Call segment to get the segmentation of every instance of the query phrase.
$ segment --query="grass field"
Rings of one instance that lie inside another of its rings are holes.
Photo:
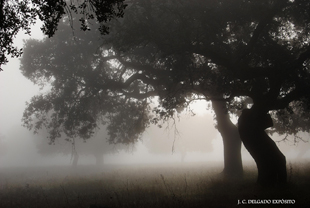
[[[263,203],[258,207],[272,207],[276,204],[287,207],[308,207],[310,203],[310,166],[298,164],[292,165],[288,163],[288,177],[289,183],[287,187],[267,189],[255,185],[257,173],[254,166],[244,166],[244,177],[243,181],[226,181],[218,174],[221,170],[220,166],[203,163],[194,163],[179,165],[172,164],[158,165],[144,165],[126,166],[106,165],[106,170],[93,170],[88,166],[79,167],[75,170],[63,167],[17,168],[10,168],[0,169],[0,208],[7,208],[46,208],[72,208],[102,207],[150,208],[157,207],[166,208],[183,207],[250,207],[257,206],[253,203]]]

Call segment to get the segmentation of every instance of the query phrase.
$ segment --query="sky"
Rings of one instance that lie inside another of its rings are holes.
[[[70,155],[65,156],[61,155],[57,155],[52,158],[42,158],[37,152],[33,139],[29,138],[29,136],[11,138],[7,135],[18,135],[15,133],[20,133],[26,135],[32,135],[22,126],[21,119],[25,107],[25,103],[30,100],[32,96],[40,93],[39,87],[34,85],[22,75],[19,69],[19,59],[15,58],[13,59],[9,59],[9,63],[3,66],[4,71],[0,72],[0,133],[6,136],[5,141],[8,145],[8,154],[4,157],[0,158],[0,164],[5,166],[36,165],[48,164],[52,165],[59,164],[68,165],[71,163],[71,159]],[[125,163],[129,164],[134,163],[154,163],[162,161],[175,162],[180,162],[180,156],[178,153],[161,155],[151,154],[143,143],[143,141],[136,145],[136,150],[130,153],[126,152],[122,152],[116,155],[108,155],[105,159],[106,163]],[[220,135],[218,133],[211,143],[213,150],[212,152],[204,152],[206,153],[196,152],[187,154],[185,161],[189,162],[192,161],[223,161],[223,147]],[[202,116],[210,113],[211,112],[206,110],[206,103],[202,101],[200,102],[196,102],[192,107],[198,116]],[[19,47],[22,47],[24,39],[30,38],[28,35],[24,35],[21,31],[16,38],[15,44]],[[43,36],[38,25],[32,28],[32,34],[31,38],[41,39]],[[253,161],[247,152],[243,147],[242,153],[244,158],[252,162]],[[94,159],[87,157],[81,158],[81,162],[87,162]],[[287,149],[288,154],[293,157],[297,156],[295,152]],[[213,122],[207,125],[213,126]],[[282,145],[282,148],[288,148]],[[310,156],[308,152],[308,157]]]

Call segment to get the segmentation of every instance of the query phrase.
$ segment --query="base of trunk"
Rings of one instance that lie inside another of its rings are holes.
[[[263,186],[267,186],[282,185],[286,184],[287,179],[286,160],[285,156],[281,152],[275,143],[268,135],[264,130],[269,127],[273,125],[270,115],[266,114],[262,115],[255,112],[253,110],[245,109],[242,114],[239,118],[238,123],[239,134],[244,145],[254,159],[256,163],[258,170],[258,176],[257,183]]]
[[[218,130],[222,136],[224,153],[224,169],[222,173],[223,176],[228,179],[241,179],[243,176],[243,169],[241,153],[241,140],[239,134],[238,129],[231,121],[229,115],[227,111],[226,102],[222,101],[212,101],[212,105],[216,116]]]

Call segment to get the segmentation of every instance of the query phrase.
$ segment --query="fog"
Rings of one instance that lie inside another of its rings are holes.
[[[40,92],[39,87],[33,85],[32,83],[22,76],[19,70],[19,63],[18,59],[11,59],[8,64],[4,66],[4,70],[1,74],[0,79],[0,108],[1,114],[0,121],[1,143],[4,147],[0,159],[0,166],[12,166],[65,165],[72,165],[72,154],[65,155],[61,153],[48,156],[43,156],[39,154],[34,140],[39,136],[34,134],[22,126],[21,119],[25,106],[25,102],[30,100],[30,98]],[[105,156],[105,164],[114,163],[121,164],[144,163],[175,162],[180,162],[180,154],[172,151],[165,154],[151,154],[144,144],[145,141],[141,140],[132,150],[123,150],[116,154],[109,154]],[[221,138],[218,134],[215,138],[208,138],[211,142],[213,151],[208,153],[200,152],[194,152],[188,153],[185,160],[186,162],[195,161],[206,161],[211,160],[222,161],[223,158]],[[210,113],[205,110],[205,103],[198,103],[193,106],[198,117]],[[89,155],[82,155],[79,159],[79,164],[92,164],[96,162],[93,157]],[[170,146],[169,149],[172,149],[172,142],[175,138],[166,138]],[[160,130],[165,134],[170,134],[164,127]],[[213,123],[207,123],[208,128],[214,128]],[[44,136],[41,140],[47,144],[48,140]],[[185,120],[192,119],[185,115]],[[147,140],[147,135],[142,138]],[[176,138],[181,140],[185,138]],[[180,130],[180,135],[183,133]],[[86,144],[92,140],[90,139]]]
[[[35,142],[35,137],[38,141],[38,135],[33,135],[33,133],[22,126],[21,119],[23,111],[25,107],[25,102],[30,100],[30,98],[40,92],[39,88],[23,77],[19,71],[19,61],[13,58],[5,67],[0,77],[0,96],[1,94],[0,107],[1,114],[0,121],[0,131],[2,136],[1,143],[2,146],[1,151],[0,166],[43,166],[64,165],[68,166],[72,165],[72,160],[71,147],[69,143],[64,145],[70,150],[65,154],[60,150],[54,154],[44,156],[38,153],[38,148]],[[195,136],[199,134],[206,139],[206,144],[198,144],[198,146],[205,145],[207,151],[193,150],[187,152],[183,162],[216,162],[223,163],[223,147],[220,134],[216,133],[211,139],[202,131],[206,129],[217,132],[214,126],[213,115],[211,111],[206,110],[206,102],[196,102],[191,106],[196,114],[193,118],[186,112],[181,119],[181,122],[175,126],[178,130],[180,134],[173,136],[173,128],[167,129],[168,125],[160,129],[155,127],[147,129],[140,142],[126,150],[121,150],[117,153],[109,153],[104,156],[104,164],[136,164],[159,163],[182,163],[181,154],[177,148],[173,151],[173,144],[179,141],[190,140],[189,135],[184,132],[184,128],[178,128],[184,121],[187,125],[192,121],[198,118],[207,120],[204,124],[205,128],[200,131],[195,129]],[[293,138],[288,138],[288,142],[281,142],[277,143],[289,160],[299,159],[305,159],[310,158],[309,143],[301,141],[297,144],[293,142]],[[150,132],[156,132],[166,150],[164,152],[154,153],[146,146],[150,139]],[[81,153],[78,165],[95,164],[95,160],[93,156]],[[247,151],[243,147],[242,154],[243,160],[246,162],[254,163]],[[276,141],[282,140],[284,136],[273,135],[272,138]],[[303,133],[300,135],[308,142],[309,134]],[[48,140],[43,137],[40,141],[47,144]],[[91,142],[92,138],[84,144],[86,145]],[[190,127],[185,130],[189,131],[194,127]],[[54,145],[50,145],[52,149]]]
[[[9,63],[3,67],[4,71],[1,72],[0,81],[0,128],[2,151],[0,158],[0,167],[17,166],[49,166],[60,165],[71,166],[73,161],[72,153],[70,153],[72,144],[64,143],[65,148],[58,145],[59,149],[64,148],[70,149],[64,154],[61,150],[49,155],[40,154],[36,142],[40,138],[43,143],[48,144],[48,140],[40,135],[36,135],[22,126],[21,118],[25,107],[25,103],[31,99],[31,97],[41,92],[38,86],[34,85],[21,74],[19,70],[19,59],[9,59]],[[143,135],[142,140],[133,147],[114,153],[105,154],[104,159],[104,164],[127,164],[166,163],[181,163],[181,155],[177,149],[173,151],[173,142],[188,140],[191,138],[184,138],[183,132],[179,129],[179,135],[175,136],[171,136],[173,130],[169,131],[165,126],[161,129],[155,130],[162,133],[157,133],[161,138],[165,138],[161,142],[166,142],[166,153],[153,153],[145,146],[145,142],[150,139],[148,134],[149,130]],[[196,152],[192,150],[186,154],[184,162],[207,161],[223,161],[223,151],[221,138],[219,134],[215,134],[214,138],[206,138],[209,150],[206,152],[198,151]],[[211,112],[206,110],[206,102],[197,102],[192,105],[197,118],[207,115],[212,118]],[[77,152],[80,154],[78,165],[93,164],[96,162],[92,155]],[[18,47],[22,47],[23,40],[30,37],[20,32],[16,39],[15,43]],[[41,39],[42,35],[38,25],[33,28],[32,38]],[[208,129],[214,129],[214,121],[204,124]],[[187,120],[188,123],[192,118],[187,114],[180,120]],[[92,138],[84,144],[90,143]],[[50,145],[50,148],[56,148]]]
[[[46,166],[61,165],[70,166],[73,162],[73,151],[71,142],[64,141],[63,137],[56,141],[55,144],[49,145],[45,134],[35,134],[21,125],[20,118],[22,114],[24,103],[15,98],[15,102],[20,102],[20,105],[15,104],[13,109],[8,105],[2,113],[2,115],[7,115],[8,112],[12,112],[10,119],[5,120],[1,117],[1,130],[3,151],[0,160],[1,167],[14,166]],[[153,126],[146,131],[143,135],[141,141],[133,146],[129,146],[119,150],[118,152],[113,152],[105,154],[104,159],[104,164],[136,164],[159,163],[181,163],[181,154],[178,148],[181,142],[191,141],[191,138],[186,137],[192,128],[190,127],[185,131],[179,128],[177,137],[172,133],[173,129],[159,128]],[[209,138],[201,133],[201,137],[205,137],[206,142],[197,143],[197,146],[204,145],[205,149],[195,151],[195,147],[192,147],[187,153],[183,162],[216,161],[223,161],[223,155],[221,138],[214,127],[212,121],[204,125],[215,132],[214,138]],[[88,149],[96,146],[95,137],[84,142],[80,139],[76,139],[75,149],[79,155],[78,165],[95,165],[96,161],[93,155],[90,154]],[[210,114],[201,114],[194,117],[184,116],[183,121],[177,123],[175,127],[178,129],[182,122],[186,124],[198,118],[202,119],[208,116],[209,120],[213,116]],[[157,153],[152,150],[151,141],[156,142],[164,150]],[[101,138],[99,133],[99,139],[103,139],[106,137],[101,134]],[[109,145],[107,142],[102,145]],[[11,100],[9,96],[6,100]],[[3,127],[7,124],[7,128]],[[21,90],[16,91],[21,93]],[[158,135],[158,140],[155,139]]]
[[[141,141],[133,146],[121,149],[117,152],[109,153],[105,153],[104,160],[104,164],[142,164],[165,163],[216,162],[223,163],[223,147],[221,137],[215,128],[212,111],[206,109],[207,103],[202,101],[193,104],[191,107],[196,114],[193,118],[187,112],[182,116],[180,122],[173,127],[169,124],[160,129],[154,126],[149,128],[143,135]],[[19,70],[19,59],[10,59],[8,64],[2,67],[4,68],[0,75],[0,122],[1,146],[0,167],[15,166],[50,166],[59,165],[70,166],[73,162],[73,153],[71,143],[64,143],[60,145],[50,145],[50,147],[55,149],[53,153],[45,155],[40,153],[37,143],[39,140],[47,145],[48,141],[45,136],[35,135],[31,132],[22,126],[21,119],[26,102],[33,96],[40,92],[39,87],[33,85],[30,81],[23,77]],[[297,144],[293,142],[283,142],[277,143],[289,160],[307,160],[310,156],[309,147],[309,143],[301,141]],[[83,144],[81,144],[81,150],[77,153],[80,155],[78,165],[87,165],[96,164],[95,157],[89,154],[83,153]],[[180,151],[180,144],[202,136],[205,140],[194,141],[200,149],[192,146],[190,150],[186,150],[186,155]],[[254,164],[253,160],[249,155],[247,151],[243,147],[242,156],[244,161]],[[204,128],[192,130],[196,125],[190,126],[194,121],[201,118]],[[32,38],[42,38],[41,32],[38,25],[33,30]],[[24,39],[29,37],[20,33],[16,40],[16,45],[21,47]],[[162,147],[162,151],[155,150],[149,145],[157,139]],[[308,142],[309,134],[303,132],[300,136]],[[284,136],[273,135],[272,138],[276,141],[282,140]],[[178,134],[174,136],[174,128],[178,129]],[[84,144],[90,146],[92,138]],[[195,135],[191,135],[190,131],[195,132]],[[60,149],[67,148],[66,152]],[[213,132],[213,134],[209,134],[208,131]],[[292,137],[289,141],[293,141]]]

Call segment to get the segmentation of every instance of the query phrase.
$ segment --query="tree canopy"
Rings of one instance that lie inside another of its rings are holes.
[[[36,131],[44,127],[48,129],[51,141],[65,133],[68,138],[80,137],[85,139],[91,137],[98,126],[109,122],[108,130],[113,143],[131,143],[136,140],[148,124],[145,101],[135,101],[129,100],[125,97],[120,95],[118,91],[113,89],[119,89],[114,80],[118,75],[114,73],[114,69],[115,63],[107,62],[110,58],[109,57],[105,60],[100,60],[107,51],[103,48],[99,48],[101,40],[99,30],[95,28],[89,32],[83,31],[76,32],[74,37],[67,34],[70,30],[69,19],[65,19],[59,26],[57,33],[51,38],[46,38],[42,41],[34,40],[27,41],[25,45],[25,52],[21,60],[22,64],[21,69],[24,75],[36,84],[42,87],[46,86],[50,87],[50,91],[45,94],[41,94],[33,97],[24,113],[23,119],[26,126],[32,128]],[[99,85],[107,85],[112,87],[112,89],[102,90]],[[103,74],[97,74],[100,70]]]
[[[134,64],[123,63],[129,65],[150,65],[160,67],[166,71],[164,72],[154,69],[151,74],[145,68],[143,73],[148,76],[165,82],[167,91],[174,93],[171,99],[167,96],[165,104],[177,107],[183,102],[187,92],[192,92],[212,100],[222,99],[230,103],[232,109],[241,109],[245,107],[243,102],[237,102],[249,97],[262,112],[274,110],[273,116],[277,122],[275,126],[278,131],[284,133],[295,133],[301,130],[308,130],[309,117],[308,112],[309,104],[308,100],[309,58],[309,15],[307,11],[310,3],[302,1],[224,1],[220,2],[212,1],[207,2],[195,1],[188,2],[180,1],[176,4],[159,1],[140,2],[131,8],[132,13],[128,10],[125,18],[117,31],[123,31],[112,35],[113,49],[123,56],[129,56]],[[184,92],[177,100],[177,92]]]
[[[22,54],[22,50],[14,46],[13,43],[15,37],[19,31],[23,31],[30,36],[31,32],[31,26],[35,24],[39,18],[43,23],[41,29],[45,35],[49,37],[53,36],[58,26],[60,20],[66,15],[70,18],[74,14],[80,14],[79,22],[80,21],[82,30],[89,30],[88,25],[93,20],[98,22],[101,24],[100,29],[101,33],[104,34],[108,33],[108,27],[103,24],[108,21],[109,21],[113,18],[123,16],[123,11],[125,8],[124,0],[106,0],[102,1],[94,0],[85,0],[81,1],[73,0],[68,1],[66,0],[57,0],[53,1],[47,0],[16,0],[12,1],[2,0],[0,2],[0,47],[1,48],[0,55],[0,71],[2,65],[8,62],[7,56],[18,57]]]
[[[274,110],[273,115],[282,122],[283,131],[291,131],[288,125],[292,120],[294,111],[303,118],[303,122],[308,122],[309,98],[309,31],[310,25],[309,10],[310,4],[307,0],[280,1],[202,1],[198,0],[190,1],[180,0],[176,1],[149,0],[145,1],[134,1],[127,8],[123,19],[114,20],[107,25],[111,28],[110,33],[101,40],[95,35],[96,29],[86,35],[82,32],[74,37],[61,37],[56,34],[54,38],[41,41],[32,40],[26,43],[21,69],[26,77],[38,84],[51,83],[51,90],[47,94],[35,96],[28,105],[23,116],[25,125],[32,127],[32,117],[40,119],[34,124],[36,128],[46,127],[50,129],[51,138],[56,138],[62,131],[71,136],[79,135],[85,138],[90,137],[99,120],[108,123],[112,142],[120,142],[129,143],[137,139],[139,134],[144,131],[150,121],[157,122],[157,117],[150,120],[150,113],[153,112],[161,118],[165,118],[187,106],[191,99],[223,100],[230,104],[230,108],[243,108],[243,98],[250,98],[257,109],[263,113]],[[152,100],[147,98],[156,96],[160,98],[158,107],[151,109],[147,106]],[[308,130],[306,125],[297,125],[296,130]],[[68,27],[69,21],[64,18],[63,25]],[[52,116],[48,120],[47,115]]]

